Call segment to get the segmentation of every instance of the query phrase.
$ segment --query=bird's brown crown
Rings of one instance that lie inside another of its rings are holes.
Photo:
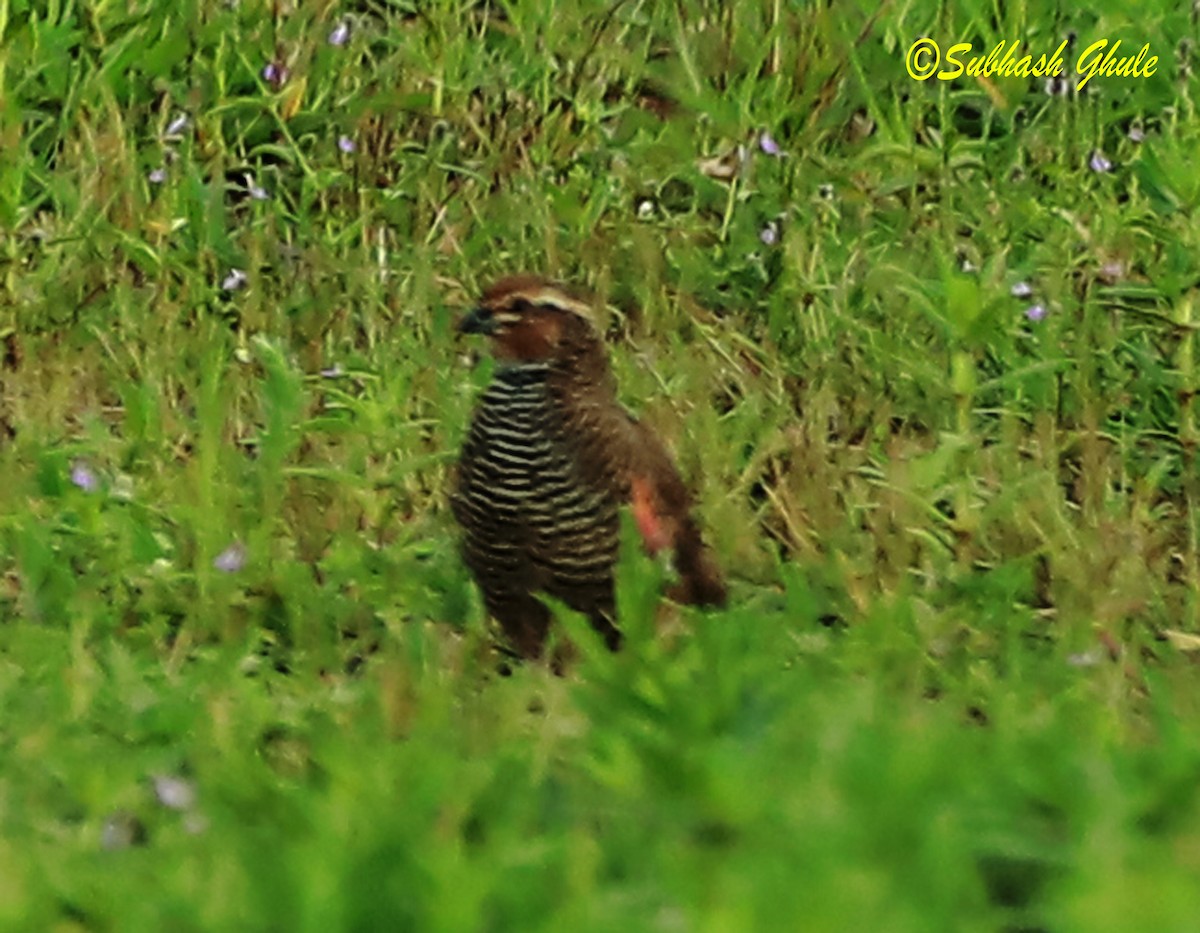
[[[564,345],[595,337],[589,304],[554,282],[532,275],[518,275],[502,279],[485,290],[479,305],[459,323],[460,332],[485,334],[493,340],[497,357],[518,362],[540,362],[555,359]]]

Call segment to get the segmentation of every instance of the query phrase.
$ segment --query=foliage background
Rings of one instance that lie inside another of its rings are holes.
[[[0,776],[0,926],[6,929],[107,929],[1191,930],[1200,907],[1196,666],[1198,535],[1196,448],[1196,12],[1173,2],[1127,4],[702,2],[96,2],[0,0]],[[666,435],[696,488],[709,537],[734,581],[730,609],[707,614],[659,605],[660,571],[630,548],[620,572],[628,651],[608,657],[568,618],[585,656],[566,680],[531,665],[498,677],[480,604],[460,561],[444,496],[447,472],[490,364],[453,333],[453,320],[487,280],[523,268],[589,286],[603,302],[622,398]],[[902,66],[909,44],[924,35],[985,50],[1016,38],[1036,54],[1072,37],[1067,62],[1100,37],[1159,55],[1155,76],[1054,83],[1020,78],[914,83]]]

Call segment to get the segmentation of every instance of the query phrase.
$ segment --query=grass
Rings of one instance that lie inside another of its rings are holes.
[[[0,3],[0,791],[0,929],[77,930],[1193,930],[1200,905],[1200,739],[1196,738],[1200,488],[1197,477],[1196,222],[1195,19],[1178,4],[1096,2],[1079,11],[961,0],[932,4],[401,2]],[[486,281],[522,269],[586,285],[602,298],[622,398],[664,433],[696,489],[708,535],[733,581],[730,609],[709,614],[659,605],[660,571],[630,547],[620,569],[627,651],[610,657],[570,618],[583,658],[563,680],[534,664],[497,677],[481,603],[460,561],[444,493],[449,469],[490,364],[453,333],[453,320]],[[1152,78],[1094,78],[1083,93],[1051,94],[1034,78],[913,82],[903,55],[917,36],[1050,51],[1073,32],[1068,64],[1100,37],[1161,57]]]

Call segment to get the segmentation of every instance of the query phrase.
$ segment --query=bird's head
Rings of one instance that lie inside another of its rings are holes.
[[[491,339],[498,359],[514,363],[554,361],[570,348],[578,348],[581,342],[592,344],[597,339],[593,325],[590,305],[560,285],[536,276],[520,275],[499,280],[485,291],[479,304],[460,321],[458,329],[461,333],[486,335]]]

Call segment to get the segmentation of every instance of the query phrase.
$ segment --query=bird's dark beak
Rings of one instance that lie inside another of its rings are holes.
[[[476,307],[464,316],[458,324],[458,332],[465,334],[477,334],[490,335],[495,332],[496,324],[494,316],[491,310],[484,307]]]

